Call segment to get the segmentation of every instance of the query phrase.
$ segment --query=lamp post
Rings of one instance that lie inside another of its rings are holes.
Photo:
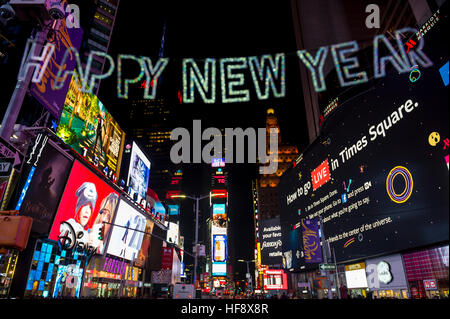
[[[171,195],[170,197],[171,199],[178,198],[188,198],[196,201],[196,211],[195,234],[195,238],[194,263],[194,269],[192,277],[193,279],[192,283],[195,285],[195,282],[197,270],[198,247],[198,225],[199,205],[199,201],[203,199],[207,198],[211,196],[211,194],[206,195],[197,197],[185,195],[181,194],[183,195]]]
[[[239,259],[238,262],[245,262],[247,265],[247,276],[249,276],[250,280],[250,285],[249,289],[252,290],[253,290],[253,284],[251,275],[249,269],[249,263],[251,262],[255,262],[255,260],[247,260]]]

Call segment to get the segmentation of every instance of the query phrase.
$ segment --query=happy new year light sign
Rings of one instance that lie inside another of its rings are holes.
[[[183,103],[195,103],[195,91],[204,103],[213,103],[220,102],[225,103],[246,102],[250,101],[250,92],[245,82],[245,73],[249,72],[253,83],[255,94],[259,100],[265,100],[271,97],[280,98],[286,97],[286,54],[278,53],[274,55],[268,54],[260,56],[240,57],[231,57],[219,59],[209,58],[200,61],[189,58],[182,59]],[[359,63],[356,57],[347,57],[360,49],[356,40],[343,43],[320,47],[314,55],[306,50],[298,50],[296,53],[300,61],[307,67],[310,72],[314,87],[316,92],[321,92],[326,90],[323,68],[327,56],[331,54],[335,67],[341,87],[359,84],[369,81],[365,71],[358,72]],[[154,63],[150,57],[121,54],[117,58],[117,90],[119,98],[128,99],[129,86],[137,83],[145,79],[143,99],[156,99],[158,80],[163,73],[169,62],[169,58],[160,58]],[[373,38],[374,77],[378,78],[386,76],[385,67],[387,62],[391,63],[399,73],[408,73],[413,65],[419,65],[423,67],[429,67],[433,65],[432,61],[423,53],[424,39],[420,38],[418,45],[412,50],[405,52],[401,35],[408,33],[416,34],[417,30],[412,28],[405,28],[395,31],[398,53],[385,35],[378,35]],[[85,69],[83,69],[77,49],[68,47],[60,65],[64,65],[67,58],[75,56],[77,66],[74,71],[59,69],[53,84],[54,89],[62,88],[66,79],[77,73],[82,86],[81,90],[86,93],[91,93],[96,81],[110,77],[116,68],[116,63],[110,55],[99,51],[91,51]],[[23,63],[19,74],[19,78],[25,74],[24,70],[35,66],[35,73],[32,79],[33,83],[40,83],[47,64],[53,53],[53,44],[48,43],[40,56],[31,55],[27,63]],[[109,63],[109,67],[104,74],[93,74],[90,69],[95,56],[105,58]],[[122,67],[124,61],[135,63],[140,67],[140,73],[133,78],[123,78]],[[380,48],[386,49],[389,54],[384,56],[379,55]],[[35,52],[35,44],[33,42],[31,52]],[[216,83],[217,75],[220,75],[220,83]],[[220,92],[220,98],[216,95]]]

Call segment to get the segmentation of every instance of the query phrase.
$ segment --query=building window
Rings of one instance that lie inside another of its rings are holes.
[[[96,12],[94,16],[95,19],[99,20],[108,25],[112,25],[113,21],[113,20],[98,12]]]

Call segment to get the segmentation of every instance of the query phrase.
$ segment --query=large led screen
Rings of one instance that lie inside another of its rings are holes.
[[[68,246],[72,245],[79,246],[75,243],[78,243],[95,248],[97,253],[103,253],[105,242],[109,235],[110,227],[119,197],[118,193],[111,188],[96,175],[77,161],[75,161],[69,178],[50,232],[49,239],[54,240],[61,238],[64,244]],[[105,234],[102,241],[99,235],[104,224]]]
[[[213,213],[213,225],[217,227],[224,228],[226,228],[227,222],[226,204],[214,204],[212,205]]]
[[[101,101],[95,95],[82,92],[80,83],[76,76],[73,76],[66,98],[57,131],[57,135],[66,143],[95,166],[110,179],[117,178],[119,175],[123,146],[125,139],[125,133],[107,110]]]
[[[169,222],[167,233],[167,241],[174,244],[178,246],[179,242],[179,226],[177,223]]]
[[[169,215],[172,216],[178,216],[180,212],[180,209],[179,205],[167,205],[168,207]]]
[[[212,276],[225,276],[227,275],[226,262],[213,262],[212,265]]]
[[[20,215],[29,216],[33,218],[32,230],[41,233],[48,233],[66,184],[72,165],[72,160],[56,149],[52,142],[49,142],[44,135],[38,135],[38,139],[36,139],[27,157],[23,174],[23,178],[29,179],[30,174],[25,174],[28,169],[33,172],[28,189],[22,192],[25,196],[20,198],[16,209],[20,208]],[[24,189],[27,184],[25,181]]]
[[[283,248],[282,243],[282,234],[281,229],[280,222],[279,218],[273,218],[271,219],[264,219],[260,220],[259,225],[259,237],[261,245],[260,251],[261,253],[261,263],[264,265],[282,265],[282,252]]]
[[[130,161],[129,167],[127,184],[129,188],[128,187],[128,192],[133,199],[137,193],[136,201],[139,203],[141,200],[146,198],[147,191],[149,179],[150,169],[150,162],[143,152],[140,149],[135,142],[133,142]]]
[[[227,236],[225,235],[219,235],[215,234],[214,236],[213,234],[213,262],[226,262],[227,256]]]
[[[413,83],[407,76],[391,70],[385,78],[375,83],[372,89],[341,105],[325,125],[323,133],[301,156],[294,167],[285,173],[279,185],[282,233],[289,233],[302,218],[311,219],[322,215],[325,235],[334,251],[338,262],[348,261],[417,247],[449,240],[449,172],[446,159],[449,153],[448,140],[448,87],[443,83],[439,70],[448,58],[447,52],[440,54],[442,46],[441,40],[431,33],[423,50],[435,65],[421,69],[421,78]]]
[[[142,243],[146,226],[146,217],[135,208],[123,200],[120,200],[113,226],[110,240],[108,244],[107,253],[119,257],[129,260],[136,259],[138,258]]]

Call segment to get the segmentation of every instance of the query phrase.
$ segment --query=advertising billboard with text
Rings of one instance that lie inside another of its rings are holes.
[[[324,233],[336,255],[337,262],[349,261],[431,244],[449,240],[449,182],[446,158],[448,154],[448,88],[443,85],[437,65],[422,70],[422,78],[413,83],[393,72],[375,84],[373,89],[358,96],[340,107],[325,126],[322,134],[306,151],[296,165],[282,176],[279,186],[282,233],[289,233],[304,219],[323,218]],[[438,62],[443,55],[424,48],[425,53]]]

